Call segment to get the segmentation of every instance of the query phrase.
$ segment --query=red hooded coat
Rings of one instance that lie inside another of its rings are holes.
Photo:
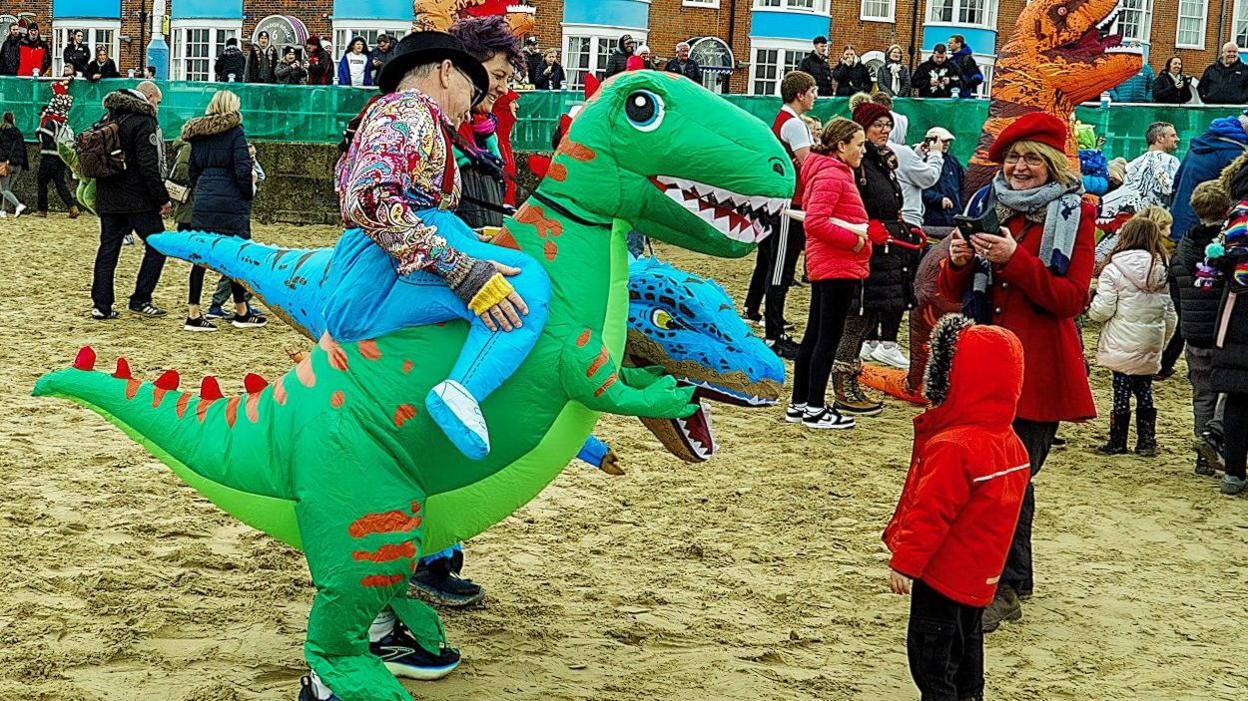
[[[963,317],[946,317],[935,330],[927,395],[935,401],[941,396],[935,377],[947,376],[945,400],[914,420],[915,432],[911,466],[895,514],[882,536],[893,555],[889,566],[902,574],[920,580],[953,601],[982,608],[992,601],[1007,557],[1030,476],[1029,455],[1011,427],[1023,382],[1023,348],[1016,335],[998,326],[972,326],[959,332],[951,358],[941,350],[957,327],[949,322]]]

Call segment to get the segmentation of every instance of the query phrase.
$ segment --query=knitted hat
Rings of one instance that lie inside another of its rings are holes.
[[[862,126],[864,130],[869,128],[877,120],[882,117],[887,117],[892,120],[891,112],[887,107],[874,103],[864,103],[853,110],[853,121]]]
[[[318,35],[312,34],[307,39],[304,43],[304,45],[314,45],[320,49],[321,44],[321,40]]]
[[[1036,112],[1021,116],[1001,133],[989,149],[989,160],[994,163],[1002,163],[1006,154],[1013,145],[1021,141],[1030,141],[1044,144],[1060,151],[1065,151],[1068,135],[1068,125],[1053,115],[1041,112]]]

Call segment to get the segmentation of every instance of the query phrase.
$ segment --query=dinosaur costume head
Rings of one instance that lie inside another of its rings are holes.
[[[970,195],[991,180],[998,167],[987,158],[988,150],[999,134],[1020,115],[1033,112],[1046,112],[1071,123],[1071,136],[1066,149],[1073,169],[1079,167],[1073,120],[1074,109],[1080,103],[1092,100],[1138,73],[1144,63],[1140,48],[1122,46],[1122,36],[1108,33],[1121,11],[1120,0],[1034,0],[1025,6],[1009,39],[999,53],[992,87],[989,117],[967,174],[964,191]]]
[[[752,333],[737,313],[730,295],[714,281],[688,273],[649,257],[630,264],[627,359],[636,366],[660,365],[683,384],[698,386],[695,398],[755,408],[777,403],[786,372],[781,360],[762,340]],[[715,453],[716,447],[708,406],[702,402],[702,408],[686,419],[641,419],[669,451],[686,462],[703,462]]]
[[[724,100],[710,97],[705,89],[680,75],[648,71],[622,73],[606,82],[573,121],[535,199],[550,195],[570,202],[569,210],[591,221],[623,220],[654,238],[692,250],[723,257],[742,257],[772,231],[793,193],[795,174],[791,161],[766,125]],[[738,152],[766,167],[746,168],[725,167],[725,158]],[[575,183],[571,182],[570,171],[576,170]]]

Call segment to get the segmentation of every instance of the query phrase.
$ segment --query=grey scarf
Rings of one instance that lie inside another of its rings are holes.
[[[1011,190],[1003,173],[998,173],[993,182],[993,193],[998,203],[1015,213],[1022,213],[1033,221],[1043,222],[1043,234],[1039,250],[1039,257],[1054,275],[1063,276],[1067,274],[1081,219],[1081,184],[1065,185],[1053,181],[1029,190]]]

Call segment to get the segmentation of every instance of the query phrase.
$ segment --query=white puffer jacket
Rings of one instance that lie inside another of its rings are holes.
[[[1160,370],[1162,353],[1177,325],[1177,315],[1168,292],[1165,264],[1143,250],[1131,250],[1116,254],[1103,269],[1089,313],[1091,320],[1107,323],[1101,332],[1096,363],[1113,371],[1129,375],[1153,375]]]

